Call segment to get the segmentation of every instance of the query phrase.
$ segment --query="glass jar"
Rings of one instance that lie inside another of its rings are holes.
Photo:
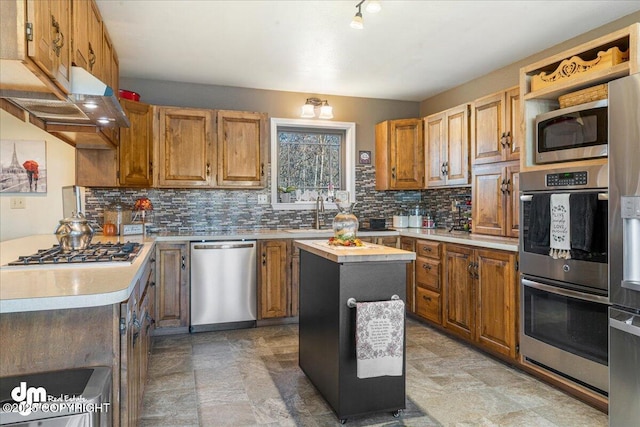
[[[338,202],[337,205],[339,209],[339,213],[333,218],[333,229],[335,238],[341,240],[346,240],[355,239],[359,223],[357,218],[352,211],[355,203],[352,204],[347,202]]]

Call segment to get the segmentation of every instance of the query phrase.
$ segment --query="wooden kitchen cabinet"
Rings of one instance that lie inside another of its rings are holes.
[[[155,261],[153,257],[145,265],[142,276],[138,281],[128,300],[120,304],[120,386],[119,390],[120,396],[120,425],[133,427],[138,425],[141,412],[147,372],[150,347],[150,333],[154,323],[149,310],[152,305],[150,301],[154,294],[155,288],[155,277],[154,273]]]
[[[472,103],[471,136],[471,161],[473,165],[515,160],[519,160],[520,148],[522,144],[523,134],[521,128],[521,114],[519,88],[515,87],[505,91],[501,91],[478,99]]]
[[[444,319],[444,327],[457,335],[469,340],[474,340],[474,318],[475,314],[474,297],[474,284],[470,266],[474,259],[474,251],[470,247],[447,244],[444,257],[445,268],[444,289],[445,296]]]
[[[474,233],[511,237],[518,237],[519,233],[519,174],[520,166],[518,161],[504,162],[492,164],[474,166],[473,173],[472,196],[474,202],[472,209],[472,229]]]
[[[173,243],[159,242],[156,245],[156,271],[155,322],[157,330],[168,328],[178,328],[176,332],[188,331],[190,314],[189,305],[189,246],[188,242]]]
[[[424,160],[423,124],[421,119],[401,119],[382,122],[377,124],[375,129],[376,149],[375,155],[376,175],[376,190],[408,190],[423,189],[425,185],[424,178]]]
[[[517,316],[516,253],[480,248],[474,248],[464,245],[446,244],[444,260],[445,264],[444,293],[445,299],[444,326],[453,333],[477,344],[481,347],[492,352],[515,359],[517,351]]]
[[[217,187],[264,188],[266,183],[265,166],[267,162],[267,115],[263,113],[257,113],[237,111],[218,110],[216,114],[217,138],[217,156],[218,160],[217,169]]]
[[[101,76],[102,60],[102,44],[103,38],[102,33],[103,29],[102,24],[102,19],[98,8],[94,0],[72,0],[72,12],[73,44],[72,61],[76,66],[80,66],[96,76]]]
[[[139,102],[120,100],[123,108],[130,122],[130,128],[122,128],[120,132],[119,157],[119,185],[130,187],[152,187],[154,183],[153,176],[153,150],[154,146],[153,119],[153,106]]]
[[[76,158],[76,185],[91,187],[116,187],[118,184],[118,150],[113,148],[109,149],[86,149],[78,148],[75,150]]]
[[[465,185],[469,184],[469,104],[459,106],[424,118],[424,144],[426,152],[426,161],[427,187],[435,187]]]
[[[72,35],[71,18],[71,0],[26,0],[27,22],[32,25],[32,36],[28,43],[28,55],[65,93],[69,93],[70,85],[71,59],[71,51],[70,47]]]
[[[442,312],[441,259],[442,243],[418,239],[415,243],[416,260],[415,261],[415,313],[419,316],[424,318],[438,325],[442,325]]]
[[[291,241],[287,240],[277,240],[262,240],[258,242],[258,261],[259,265],[258,286],[258,310],[259,316],[258,320],[276,318],[288,317],[292,315],[292,293],[290,289],[290,277],[292,264],[289,261],[289,255]]]
[[[416,262],[415,261],[408,262],[406,268],[406,310],[410,313],[415,313],[415,268]],[[415,252],[415,244],[416,239],[408,237],[400,237],[400,249],[412,252]]]
[[[215,186],[215,169],[216,149],[213,110],[166,107],[158,107],[159,129],[158,133],[159,165],[158,187],[191,187],[195,188],[210,187]]]

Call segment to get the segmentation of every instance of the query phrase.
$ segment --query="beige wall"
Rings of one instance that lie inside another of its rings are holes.
[[[385,100],[314,94],[263,90],[151,80],[121,78],[120,87],[140,93],[142,102],[158,105],[265,112],[271,117],[284,118],[299,118],[301,107],[309,96],[328,100],[333,109],[335,121],[356,122],[356,150],[375,150],[374,128],[376,123],[390,119],[419,117],[419,102]]]
[[[478,98],[519,84],[519,71],[522,67],[581,44],[610,33],[640,21],[640,12],[635,12],[631,14],[589,32],[576,37],[502,68],[425,100],[420,103],[420,117],[439,112],[464,103],[473,101]]]
[[[45,140],[47,144],[46,149],[47,175],[47,193],[31,194],[26,193],[10,194],[0,194],[0,241],[36,234],[52,234],[63,215],[62,206],[62,187],[75,184],[75,149],[69,145],[34,126],[21,121],[0,109],[0,140],[16,140],[18,144],[20,140]],[[10,201],[11,197],[24,197],[26,202],[26,209],[10,209]],[[2,165],[12,160],[2,158]]]

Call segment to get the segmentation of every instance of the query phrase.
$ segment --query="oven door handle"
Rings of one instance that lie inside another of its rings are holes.
[[[640,337],[640,327],[632,325],[632,324],[622,321],[616,319],[610,318],[609,321],[610,326],[623,332],[631,334]],[[629,320],[633,320],[632,316]]]
[[[608,297],[589,294],[577,291],[560,288],[552,286],[522,278],[521,281],[524,286],[527,286],[548,292],[554,294],[560,295],[573,298],[597,303],[601,303],[610,304]]]
[[[531,202],[533,197],[533,195],[529,194],[522,194],[519,199],[523,202]],[[608,193],[598,193],[598,200],[601,201],[607,201],[609,196]]]

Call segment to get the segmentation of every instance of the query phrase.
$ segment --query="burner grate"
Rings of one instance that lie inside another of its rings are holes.
[[[22,266],[60,264],[80,264],[110,262],[133,262],[143,246],[139,243],[127,242],[125,243],[100,243],[92,244],[87,248],[83,250],[75,250],[68,252],[63,252],[59,245],[55,245],[51,248],[38,250],[37,253],[18,257],[18,259],[9,263],[10,266]]]

